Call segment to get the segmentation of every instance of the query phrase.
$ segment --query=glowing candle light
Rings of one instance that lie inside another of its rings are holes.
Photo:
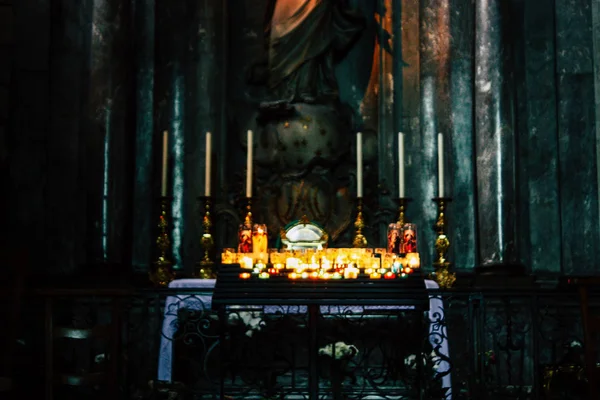
[[[250,257],[243,257],[241,260],[240,265],[241,263],[242,268],[251,269],[253,268],[253,259]]]
[[[381,274],[377,272],[373,272],[369,274],[370,279],[379,279],[381,278]]]
[[[266,272],[262,272],[259,274],[259,278],[262,279],[267,279],[271,276]]]
[[[417,256],[414,255],[410,257],[408,261],[408,266],[413,269],[419,268],[420,266],[420,259],[417,254]]]
[[[266,226],[261,224],[255,224],[252,235],[252,239],[253,253],[261,253],[261,258],[266,259],[267,250],[268,246],[268,241],[266,229]]]
[[[251,276],[251,274],[246,272],[242,273],[239,274],[240,279],[249,279]]]
[[[298,269],[299,267],[299,259],[294,257],[290,257],[286,259],[286,265],[288,269]]]
[[[384,278],[387,279],[395,279],[396,277],[396,276],[393,272],[389,271],[386,274],[385,272]]]
[[[345,269],[344,274],[344,278],[347,279],[357,279],[359,271],[357,268],[349,267]]]

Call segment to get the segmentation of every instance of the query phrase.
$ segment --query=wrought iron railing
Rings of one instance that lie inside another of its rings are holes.
[[[419,398],[419,390],[424,398],[483,399],[586,399],[586,384],[583,371],[583,349],[579,299],[576,291],[526,290],[465,290],[429,291],[443,301],[443,308],[431,309],[424,317],[425,325],[420,325],[410,314],[410,310],[345,306],[320,309],[319,353],[318,358],[320,398]],[[211,296],[211,290],[181,289],[118,290],[77,290],[48,290],[28,296],[23,318],[25,328],[19,338],[19,358],[15,360],[16,387],[23,393],[44,397],[29,383],[32,379],[45,380],[44,357],[45,352],[43,303],[52,298],[54,323],[82,327],[112,320],[112,300],[119,299],[120,309],[119,393],[125,399],[180,398],[218,398],[222,391],[229,398],[307,398],[307,367],[308,315],[303,307],[232,308],[221,316],[205,304]],[[63,358],[62,367],[91,368],[105,359],[103,350],[91,347],[92,364],[82,364],[69,347],[54,351],[54,358]],[[597,296],[591,306],[600,309]]]

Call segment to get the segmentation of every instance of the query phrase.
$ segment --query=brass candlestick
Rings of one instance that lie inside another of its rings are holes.
[[[212,234],[211,198],[210,196],[202,196],[198,199],[204,206],[204,214],[202,220],[203,233],[201,239],[201,245],[204,251],[203,259],[198,264],[198,276],[202,279],[212,279],[216,278],[215,262],[211,259],[211,255],[214,245],[214,240]]]
[[[362,213],[362,198],[359,197],[357,200],[357,214],[356,219],[354,223],[356,230],[355,236],[353,240],[353,248],[363,248],[367,247],[367,241],[365,237],[362,232],[365,226]]]
[[[398,211],[399,213],[397,223],[401,229],[407,222],[408,222],[405,215],[406,210],[408,202],[409,202],[413,199],[410,198],[402,197],[401,198],[397,198],[396,201],[398,204]]]
[[[448,288],[452,286],[456,279],[456,274],[449,271],[451,263],[447,259],[447,252],[450,245],[450,242],[446,234],[446,205],[452,200],[449,198],[434,198],[433,201],[437,203],[438,209],[438,217],[434,226],[437,236],[434,247],[437,256],[437,260],[433,264],[436,270],[435,274],[435,278],[441,288]]]
[[[165,287],[175,278],[175,274],[173,270],[173,263],[169,260],[167,255],[172,246],[168,232],[168,206],[170,203],[170,198],[162,195],[161,200],[161,208],[158,225],[159,233],[156,240],[156,244],[158,252],[158,259],[153,263],[153,267],[149,274],[150,281],[154,283],[155,285]]]

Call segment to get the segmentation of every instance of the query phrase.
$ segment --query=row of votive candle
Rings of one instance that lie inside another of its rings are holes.
[[[333,270],[317,269],[297,269],[290,272],[286,272],[288,278],[293,280],[298,279],[356,279],[359,277],[361,270],[352,265],[345,265],[340,268],[334,268]],[[394,279],[397,277],[405,277],[411,274],[414,270],[409,263],[404,264],[397,260],[390,268],[366,268],[362,271],[371,279]],[[251,272],[243,272],[239,275],[241,279],[249,279],[252,275],[256,275],[261,279],[267,279],[275,275],[281,275],[281,270],[273,267],[267,268],[262,264],[256,264]]]
[[[374,255],[372,251],[364,251],[364,249],[327,249],[323,251],[303,251],[260,253],[235,253],[231,251],[222,253],[222,264],[240,264],[241,268],[249,272],[242,272],[240,277],[244,279],[248,278],[253,274],[265,279],[273,275],[287,274],[290,279],[307,278],[332,279],[356,279],[362,271],[372,279],[387,278],[394,278],[398,275],[403,276],[420,267],[419,253],[410,253],[403,255],[399,255],[387,253]]]
[[[359,268],[369,268],[375,265],[391,265],[396,262],[410,264],[412,268],[420,268],[420,259],[418,253],[409,253],[402,255],[387,253],[379,254],[363,250],[373,250],[371,249],[328,249],[321,251],[300,251],[257,253],[236,253],[231,248],[222,253],[221,260],[222,264],[239,264],[244,268],[252,269],[255,264],[271,264],[278,269],[331,269],[335,265],[353,265]]]

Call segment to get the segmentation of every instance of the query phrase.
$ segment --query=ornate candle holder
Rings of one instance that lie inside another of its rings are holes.
[[[395,199],[398,204],[398,211],[399,213],[397,223],[400,227],[401,229],[404,225],[404,224],[408,222],[405,216],[407,205],[412,199],[410,198],[403,197]]]
[[[202,279],[212,279],[216,278],[215,262],[211,258],[211,254],[214,247],[214,240],[212,234],[211,198],[208,196],[200,196],[199,198],[200,204],[204,204],[204,215],[202,219],[202,223],[203,231],[201,239],[201,245],[204,251],[203,259],[197,264],[198,268],[198,276]]]
[[[355,236],[353,240],[353,248],[363,248],[367,247],[367,241],[365,237],[362,232],[364,228],[364,222],[362,212],[362,198],[358,197],[357,200],[357,214],[356,219],[354,223],[356,230]]]
[[[437,260],[432,263],[436,269],[435,278],[441,288],[448,288],[452,286],[456,279],[456,275],[449,270],[451,264],[446,257],[450,242],[446,234],[446,214],[445,216],[446,206],[451,200],[450,198],[434,198],[433,201],[437,203],[438,209],[438,217],[434,226],[437,236],[435,243],[435,248]]]
[[[156,244],[158,252],[158,258],[152,265],[153,267],[149,273],[149,279],[157,286],[165,287],[175,278],[175,274],[173,270],[173,263],[169,260],[167,255],[171,248],[171,243],[168,231],[168,206],[170,203],[171,197],[162,196],[160,199],[161,204],[161,208],[158,225],[159,231],[156,241]]]
[[[250,227],[251,230],[253,225],[252,214],[252,198],[247,196],[246,215],[244,219],[244,225]]]

